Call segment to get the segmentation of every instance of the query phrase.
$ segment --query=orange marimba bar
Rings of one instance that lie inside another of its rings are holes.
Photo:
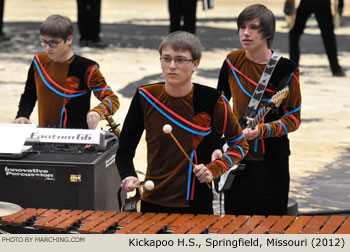
[[[104,211],[41,209],[28,208],[11,215],[0,218],[0,229],[5,230],[11,233],[65,233],[98,234],[108,233],[125,234],[156,234],[160,233],[177,234],[204,234],[208,233],[227,234],[350,234],[350,216],[344,216],[267,216],[221,215],[187,214],[148,213]]]

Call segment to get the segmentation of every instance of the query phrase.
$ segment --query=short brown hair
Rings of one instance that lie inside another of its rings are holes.
[[[261,4],[255,4],[247,7],[240,13],[237,19],[237,23],[238,33],[239,31],[241,26],[247,21],[254,20],[252,19],[259,18],[260,22],[260,26],[259,30],[262,34],[264,38],[267,38],[267,44],[268,48],[271,48],[272,46],[273,41],[275,33],[275,29],[276,21],[275,17],[271,10],[270,10],[265,6]]]
[[[67,17],[59,15],[51,15],[41,24],[40,29],[40,34],[42,35],[46,35],[59,38],[63,38],[65,41],[69,35],[73,35],[73,26],[71,20]]]
[[[167,46],[171,46],[174,50],[178,51],[181,50],[188,51],[190,52],[193,60],[199,60],[201,59],[201,55],[202,47],[200,40],[193,34],[188,32],[182,31],[177,31],[168,35],[161,43],[159,47],[159,54],[162,55],[162,50]]]

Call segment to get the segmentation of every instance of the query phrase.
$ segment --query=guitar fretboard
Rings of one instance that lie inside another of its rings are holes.
[[[272,108],[270,107],[266,107],[266,106],[262,108],[254,118],[252,122],[248,124],[247,128],[254,128],[263,118]]]

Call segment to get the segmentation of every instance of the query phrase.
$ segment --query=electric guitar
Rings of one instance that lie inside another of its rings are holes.
[[[266,115],[270,110],[274,108],[278,108],[283,100],[284,99],[286,98],[289,92],[289,88],[287,85],[286,87],[277,92],[276,94],[272,96],[270,100],[265,103],[264,105],[253,119],[246,127],[247,128],[254,128]]]
[[[274,108],[278,108],[283,100],[284,99],[286,98],[289,92],[289,87],[287,86],[279,91],[274,95],[273,95],[269,101],[264,104],[264,105],[253,119],[253,120],[249,122],[245,128],[254,128],[266,115],[270,110]],[[244,170],[245,166],[246,165],[242,164],[238,163],[232,167],[218,178],[214,183],[216,191],[220,193],[230,188],[234,179],[235,175],[236,172],[240,170]]]

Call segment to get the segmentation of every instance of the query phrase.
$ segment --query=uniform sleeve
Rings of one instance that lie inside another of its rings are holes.
[[[29,118],[34,108],[35,104],[37,100],[37,95],[35,82],[34,75],[34,63],[33,61],[28,71],[28,73],[24,91],[22,95],[21,96],[16,117],[16,118],[21,117]]]
[[[231,167],[235,165],[242,160],[249,150],[249,146],[236,117],[233,113],[229,105],[221,95],[215,107],[214,114],[214,126],[217,131],[223,133],[227,142],[228,146],[226,151],[221,158],[214,161],[207,165],[208,169],[210,170],[213,175],[214,179],[218,177],[228,170]]]
[[[228,100],[232,99],[231,98],[231,93],[229,84],[228,80],[229,74],[229,67],[225,59],[221,68],[218,80],[217,90],[221,93],[223,93]]]
[[[106,111],[108,115],[113,115],[119,108],[120,105],[118,97],[114,93],[111,88],[107,85],[105,79],[99,69],[97,65],[89,67],[85,75],[87,85],[93,92],[96,98],[102,102],[99,105],[91,109],[90,111],[95,111],[103,118]]]
[[[299,69],[297,68],[292,74],[285,77],[283,81],[285,83],[289,83],[289,92],[287,97],[283,101],[280,105],[283,111],[283,116],[278,120],[271,122],[266,123],[262,123],[258,125],[259,129],[259,138],[278,137],[282,136],[291,132],[295,131],[299,128],[301,121],[301,95],[299,79]]]
[[[126,118],[125,118],[119,141],[119,147],[117,151],[116,158],[116,164],[120,175],[122,179],[129,176],[133,176],[137,177],[134,166],[133,161],[135,154],[136,149],[142,135],[144,128],[144,120],[140,102],[140,97],[137,91],[131,103]]]

